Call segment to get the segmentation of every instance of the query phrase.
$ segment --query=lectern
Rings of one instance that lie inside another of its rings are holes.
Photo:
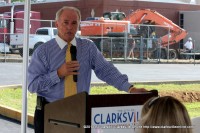
[[[85,92],[80,93],[51,103],[45,106],[45,133],[102,133],[100,132],[107,133],[114,133],[122,131],[126,133],[132,132],[135,127],[134,123],[138,120],[140,116],[140,112],[143,104],[145,102],[150,98],[154,96],[158,96],[158,92],[155,90],[143,93],[127,94],[117,94],[95,95],[89,95]]]

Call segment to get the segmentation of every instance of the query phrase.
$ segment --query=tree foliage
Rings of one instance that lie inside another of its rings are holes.
[[[24,2],[26,0],[11,0],[12,4],[14,2]]]

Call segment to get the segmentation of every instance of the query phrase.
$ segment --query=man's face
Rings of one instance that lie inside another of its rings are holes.
[[[65,9],[67,10],[64,10],[60,16],[60,17],[56,22],[55,24],[58,30],[58,36],[60,37],[67,42],[71,42],[75,36],[76,33],[78,28],[79,22],[79,18],[77,13],[73,10]]]

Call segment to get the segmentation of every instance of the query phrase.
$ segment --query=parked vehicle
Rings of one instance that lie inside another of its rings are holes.
[[[53,27],[42,27],[37,29],[35,34],[30,34],[29,37],[29,55],[32,55],[33,51],[40,45],[48,41],[53,38],[54,38],[57,33],[57,28]],[[14,34],[10,36],[12,37],[11,38],[10,45],[14,51],[15,48],[15,50],[19,50],[19,53],[22,57],[23,55],[23,41],[24,35],[22,34]]]
[[[5,12],[1,14],[0,15],[0,43],[2,44],[1,46],[8,46],[10,47],[9,51],[12,52],[13,50],[11,46],[10,48],[11,40],[14,41],[14,38],[11,37],[17,36],[21,34],[23,34],[24,26],[24,12],[23,10],[17,11],[14,10],[14,6],[11,7],[11,12]],[[30,34],[35,34],[36,30],[41,27],[41,22],[37,20],[40,20],[40,12],[30,11]],[[7,52],[7,49],[6,51],[2,51],[0,48],[0,52]]]

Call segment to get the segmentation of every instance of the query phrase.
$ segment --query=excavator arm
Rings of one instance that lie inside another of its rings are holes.
[[[86,21],[82,21],[80,27],[82,36],[123,36],[125,32],[126,33],[131,31],[130,26],[132,24],[137,24],[141,25],[145,22],[149,22],[148,24],[152,25],[157,25],[162,27],[166,29],[168,33],[165,35],[161,37],[161,45],[164,47],[178,42],[182,39],[186,37],[187,33],[187,31],[181,28],[170,20],[160,14],[154,10],[146,9],[139,9],[127,16],[121,12],[109,12],[105,14],[103,19],[98,20]],[[105,18],[108,18],[113,20],[107,20]]]
[[[185,38],[187,34],[187,31],[181,28],[170,20],[160,14],[154,10],[146,9],[139,9],[132,13],[124,19],[126,21],[130,21],[131,24],[142,24],[144,22],[149,21],[150,25],[152,23],[154,23],[154,25],[158,25],[169,30],[169,34],[162,36],[161,39],[162,46],[167,46],[169,42],[169,45],[179,42],[180,40]]]

